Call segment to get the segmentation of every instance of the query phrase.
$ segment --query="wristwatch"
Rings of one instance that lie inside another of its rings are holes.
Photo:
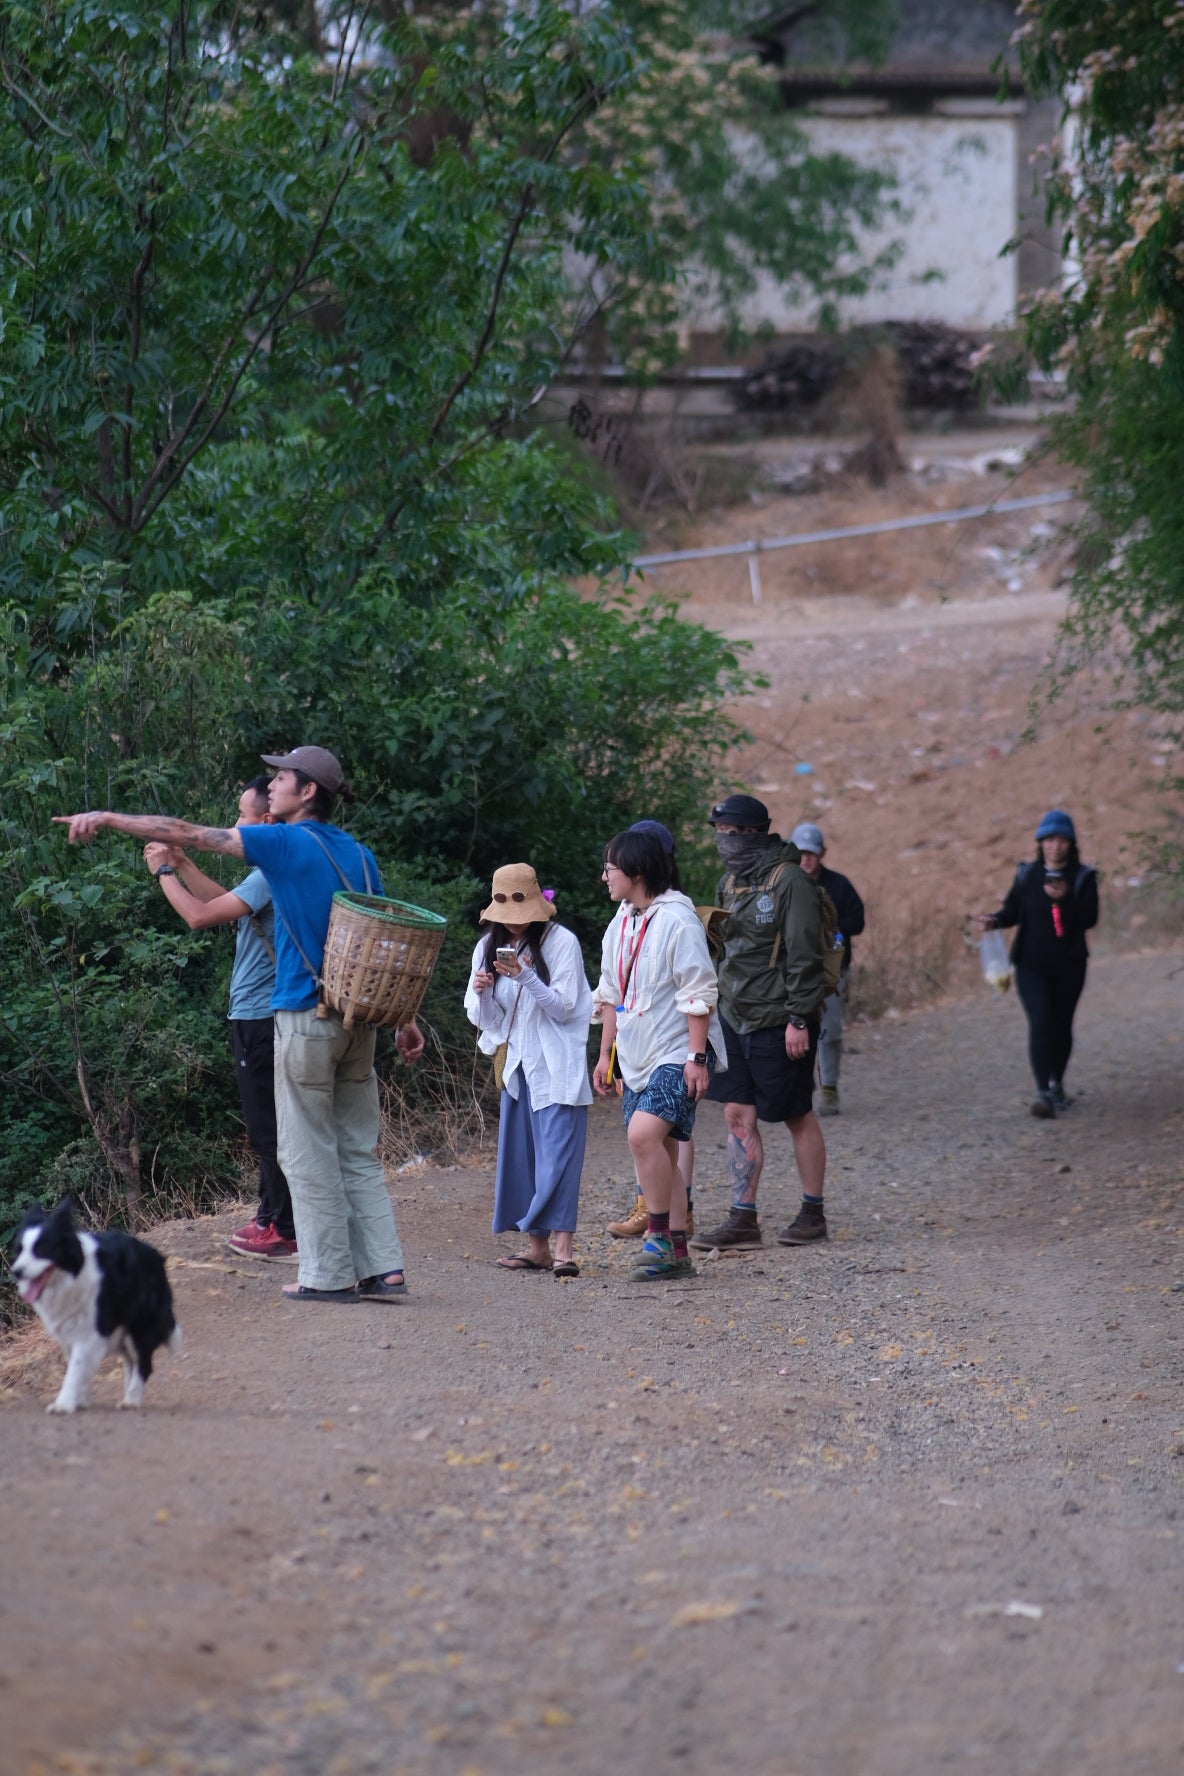
[[[687,1063],[706,1067],[708,1058],[706,1052],[699,1052],[689,1051],[687,1057]]]
[[[174,866],[166,864],[153,872],[154,878],[158,880],[165,875],[176,875],[177,872]]]
[[[794,1014],[790,1014],[787,1018],[788,1025],[798,1030],[806,1030],[808,1026],[806,1020]]]

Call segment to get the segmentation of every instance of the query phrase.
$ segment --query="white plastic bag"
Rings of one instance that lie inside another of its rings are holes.
[[[1000,992],[1005,992],[1010,988],[1011,975],[1007,943],[1003,933],[998,930],[988,930],[983,933],[980,940],[980,955],[985,982]]]

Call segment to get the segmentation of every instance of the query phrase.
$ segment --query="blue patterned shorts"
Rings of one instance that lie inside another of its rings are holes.
[[[669,1124],[671,1133],[676,1141],[688,1142],[692,1137],[697,1105],[687,1094],[682,1066],[668,1063],[658,1067],[640,1092],[624,1085],[622,1095],[623,1118],[626,1130],[634,1112],[640,1109]]]

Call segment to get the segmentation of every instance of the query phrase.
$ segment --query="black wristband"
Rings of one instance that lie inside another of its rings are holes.
[[[177,872],[174,866],[166,864],[153,872],[154,878],[158,880],[165,875],[176,875]]]

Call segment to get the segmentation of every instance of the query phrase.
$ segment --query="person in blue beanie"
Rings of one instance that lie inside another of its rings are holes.
[[[1080,861],[1073,819],[1064,810],[1053,809],[1044,815],[1036,830],[1037,851],[1035,861],[1021,863],[1002,906],[994,913],[977,915],[982,930],[1017,928],[1010,953],[1015,970],[1017,992],[1028,1020],[1030,1062],[1037,1090],[1030,1107],[1033,1116],[1047,1120],[1068,1106],[1063,1079],[1073,1046],[1072,1020],[1085,982],[1088,954],[1085,932],[1097,925],[1099,908],[1096,870]]]

